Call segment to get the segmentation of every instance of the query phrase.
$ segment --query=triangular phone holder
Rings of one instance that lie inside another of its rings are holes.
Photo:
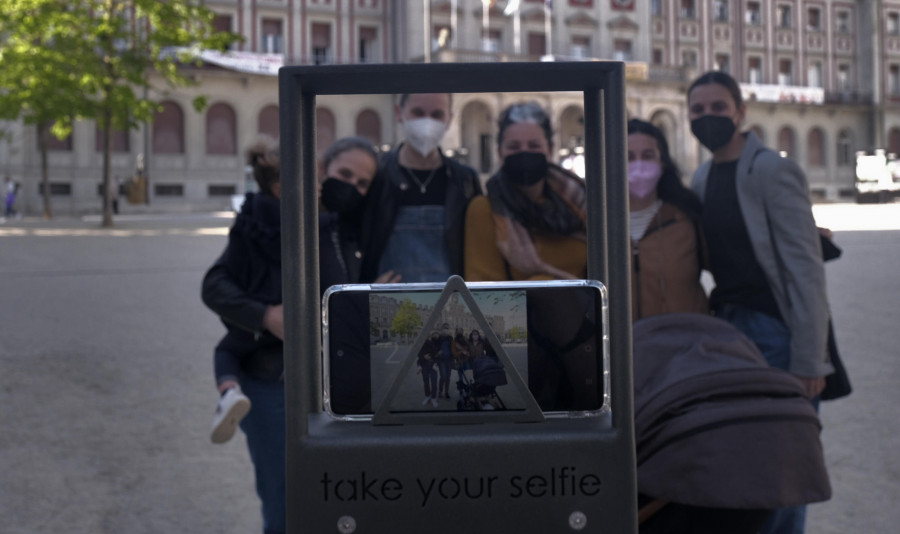
[[[421,424],[452,424],[498,422],[544,422],[544,416],[537,402],[519,373],[461,277],[454,275],[449,278],[427,321],[410,347],[409,351],[387,394],[375,411],[372,422],[377,425],[392,425],[416,423]],[[425,412],[392,411],[391,407],[401,388],[404,381],[415,364],[420,350],[426,342],[430,332],[435,329],[441,317],[441,312],[453,294],[458,294],[468,307],[488,343],[493,350],[506,372],[509,382],[524,404],[524,409],[487,411],[447,411]]]

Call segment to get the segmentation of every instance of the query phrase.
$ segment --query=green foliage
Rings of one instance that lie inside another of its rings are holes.
[[[422,326],[422,320],[415,305],[408,297],[401,302],[391,324],[391,331],[393,335],[406,336],[411,336],[416,335]]]
[[[3,0],[0,21],[0,119],[22,119],[31,124],[54,123],[53,134],[62,138],[69,134],[74,119],[100,120],[109,115],[113,129],[130,129],[142,121],[151,120],[158,106],[151,96],[169,88],[193,84],[176,68],[182,59],[174,50],[186,47],[220,49],[238,38],[235,34],[215,31],[212,26],[213,13],[198,0]],[[152,81],[155,72],[164,87],[153,87]],[[203,106],[201,99],[194,104]]]

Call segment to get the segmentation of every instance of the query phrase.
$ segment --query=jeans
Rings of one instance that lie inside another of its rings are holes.
[[[789,329],[780,319],[761,312],[737,305],[725,304],[717,312],[717,316],[731,323],[755,343],[771,367],[788,370],[790,366],[790,349],[791,337]],[[794,507],[776,509],[760,531],[761,534],[803,534],[805,527],[806,505]],[[813,401],[817,408],[817,402]]]
[[[283,382],[262,381],[242,374],[240,381],[243,393],[251,400],[252,408],[246,417],[241,421],[240,426],[245,434],[250,455],[255,471],[257,493],[262,502],[263,534],[283,534],[286,528],[285,459],[285,402]]]
[[[423,380],[424,394],[426,398],[437,398],[437,374],[433,366],[422,366],[421,371],[422,378]]]
[[[393,230],[379,263],[379,274],[391,270],[402,276],[402,281],[406,283],[419,282],[445,282],[452,273],[444,233],[444,216],[445,210],[443,206],[426,205],[424,206],[403,206],[398,211]]]

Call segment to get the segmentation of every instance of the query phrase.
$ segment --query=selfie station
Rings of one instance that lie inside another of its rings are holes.
[[[621,534],[637,532],[635,456],[633,428],[630,287],[628,254],[624,64],[620,62],[360,65],[281,68],[280,73],[281,158],[285,342],[287,528],[290,533],[546,534],[571,532]],[[520,101],[512,93],[574,91],[583,93],[588,214],[587,244],[589,280],[530,284],[466,284],[459,276],[437,285],[354,286],[329,290],[323,307],[319,293],[315,112],[317,95],[432,93],[504,93],[509,103]],[[461,331],[482,333],[468,340],[485,354],[452,369],[452,400],[421,404],[422,374],[431,373],[427,343],[439,344],[448,327]],[[412,302],[426,314],[415,332],[388,341],[370,340],[369,323],[378,312],[367,307],[374,302]],[[351,335],[338,334],[336,311],[346,312],[355,305],[363,309],[358,359],[347,357]],[[415,402],[405,401],[405,390],[415,387]],[[452,307],[456,324],[442,324]],[[333,363],[334,354],[358,364]],[[323,355],[322,340],[333,345]]]

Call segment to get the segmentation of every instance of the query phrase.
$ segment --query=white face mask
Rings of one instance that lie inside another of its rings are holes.
[[[403,122],[404,135],[407,143],[421,155],[426,156],[436,149],[440,143],[447,129],[447,124],[441,121],[427,117],[407,120]]]

